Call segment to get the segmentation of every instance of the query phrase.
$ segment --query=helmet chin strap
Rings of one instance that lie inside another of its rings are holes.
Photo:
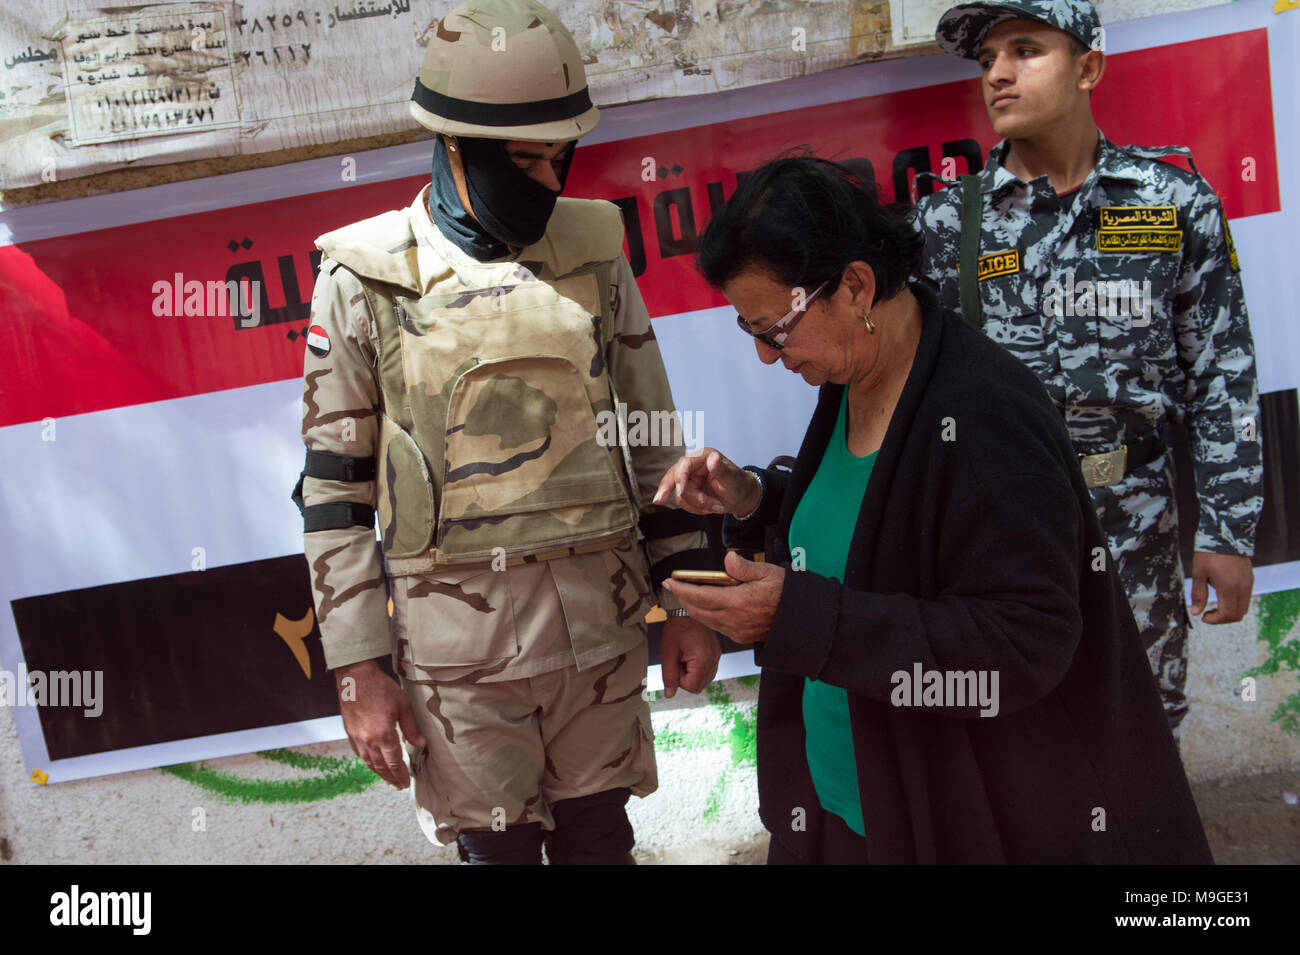
[[[448,154],[449,165],[460,202],[468,215],[482,226],[481,222],[473,209],[469,194],[462,153],[458,147],[456,137],[449,134],[442,134]],[[512,255],[519,251],[517,247],[507,243],[506,247]]]
[[[455,136],[443,134],[443,138],[448,154],[449,164],[458,195],[464,210],[478,222],[471,205],[462,158]]]

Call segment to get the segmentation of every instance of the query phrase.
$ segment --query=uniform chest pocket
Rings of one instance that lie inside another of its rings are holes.
[[[1043,378],[1049,373],[1048,337],[1042,307],[1042,298],[1036,280],[1023,270],[1010,274],[991,276],[980,281],[979,286],[983,316],[983,330],[987,336],[1004,347]]]
[[[1039,296],[1037,287],[1028,275],[1021,270],[1010,274],[996,275],[979,280],[979,288],[985,328],[987,332],[998,340],[1002,337],[1013,339],[1026,336],[1033,337],[1036,333],[1041,339],[1041,323],[1039,319]]]
[[[1099,252],[1094,259],[1095,272],[1090,296],[1076,297],[1076,309],[1091,317],[1102,357],[1108,361],[1135,362],[1172,360],[1175,355],[1177,342],[1173,319],[1181,257],[1173,251],[1139,251],[1135,252]]]

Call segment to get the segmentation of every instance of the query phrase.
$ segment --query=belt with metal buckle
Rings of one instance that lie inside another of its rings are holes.
[[[1165,451],[1165,445],[1158,431],[1153,430],[1147,434],[1131,439],[1114,451],[1079,456],[1080,465],[1086,484],[1090,488],[1118,483],[1128,474],[1160,456]]]

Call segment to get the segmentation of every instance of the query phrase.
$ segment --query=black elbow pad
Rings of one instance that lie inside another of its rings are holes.
[[[365,482],[375,480],[377,470],[374,458],[355,458],[323,451],[307,450],[305,466],[291,494],[291,498],[304,518],[304,532],[344,528],[356,525],[369,528],[374,527],[374,509],[368,505],[356,502],[330,502],[305,507],[302,490],[305,477],[309,476],[327,480]]]

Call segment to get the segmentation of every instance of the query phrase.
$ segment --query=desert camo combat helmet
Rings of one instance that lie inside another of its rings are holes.
[[[579,139],[598,125],[598,111],[591,101],[581,55],[571,33],[553,13],[535,0],[468,0],[443,17],[431,35],[409,107],[414,118],[431,131],[459,136],[545,142]]]

